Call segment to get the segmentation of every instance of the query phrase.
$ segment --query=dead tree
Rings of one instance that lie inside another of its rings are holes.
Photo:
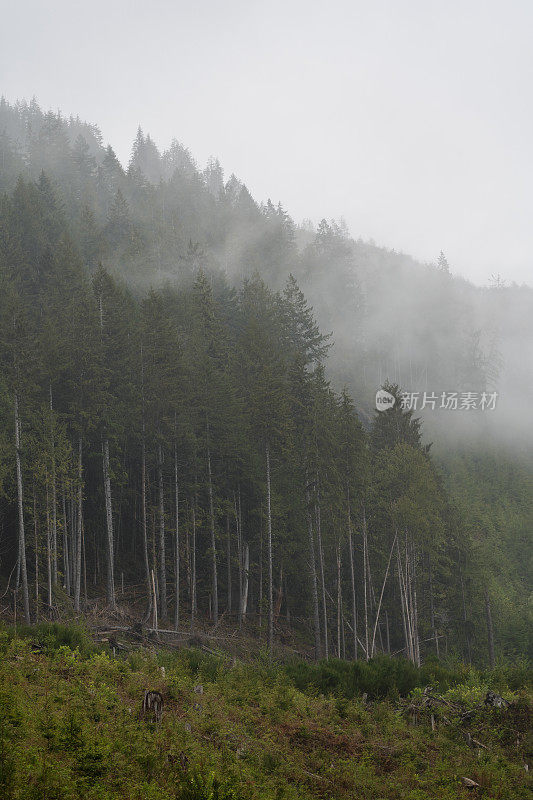
[[[163,696],[158,690],[146,690],[144,696],[142,704],[141,717],[143,719],[157,723],[160,723],[162,718],[163,704]]]

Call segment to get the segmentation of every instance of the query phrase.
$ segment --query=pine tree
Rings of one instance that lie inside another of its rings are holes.
[[[437,262],[437,269],[441,272],[449,274],[450,272],[449,264],[445,255],[441,249]]]

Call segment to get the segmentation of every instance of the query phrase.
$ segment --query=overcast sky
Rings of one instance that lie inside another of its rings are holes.
[[[190,0],[92,0],[21,0],[2,10],[0,30],[0,91],[9,101],[36,96],[41,105],[95,122],[126,164],[138,123],[164,149],[174,136],[189,148],[202,167],[210,155],[219,156],[227,178],[234,171],[258,199],[280,200],[296,220],[344,217],[352,234],[433,261],[443,248],[454,271],[483,284],[494,272],[509,280],[533,283],[533,46],[533,0],[437,0],[284,0]]]

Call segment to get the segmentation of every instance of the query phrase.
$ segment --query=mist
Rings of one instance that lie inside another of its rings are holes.
[[[532,105],[531,2],[403,0],[245,3],[241,0],[75,2],[30,0],[3,10],[0,36],[0,797],[305,798],[484,796],[523,800],[530,778],[533,638],[533,346]]]
[[[317,3],[264,4],[205,0],[194,5],[157,0],[148,7],[138,2],[53,3],[32,0],[5,10],[0,35],[0,81],[10,102],[36,96],[44,108],[95,120],[125,166],[128,162],[135,131],[139,123],[165,151],[175,136],[191,148],[202,167],[213,154],[219,158],[227,175],[237,174],[258,201],[281,200],[296,221],[343,217],[353,235],[412,255],[422,261],[434,261],[443,249],[456,273],[483,286],[495,272],[511,282],[531,282],[533,236],[530,223],[532,168],[530,153],[533,117],[527,98],[532,80],[532,57],[529,43],[533,11],[529,2],[456,2],[441,5],[414,0],[399,3],[381,0],[371,4],[336,0],[326,8]]]

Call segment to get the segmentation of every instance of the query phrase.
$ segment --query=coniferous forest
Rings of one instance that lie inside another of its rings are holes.
[[[429,264],[351,235],[342,219],[296,224],[280,202],[257,202],[237,176],[227,177],[214,157],[203,170],[176,139],[164,153],[139,127],[127,166],[121,163],[96,126],[41,109],[36,101],[11,103],[0,99],[0,795],[7,800],[302,800],[310,798],[382,800],[462,800],[473,796],[501,800],[525,800],[533,754],[531,719],[533,467],[530,424],[533,289],[493,276],[484,288],[456,276],[443,251]]]
[[[272,654],[280,641],[296,643],[318,658],[368,659],[378,654],[403,655],[419,666],[430,654],[482,665],[531,654],[531,613],[528,601],[533,513],[531,458],[504,447],[478,413],[471,438],[434,426],[435,445],[415,410],[401,407],[402,376],[421,374],[437,389],[461,377],[460,389],[496,386],[506,347],[483,322],[516,295],[526,311],[531,307],[531,289],[498,285],[483,291],[451,276],[444,254],[433,266],[352,238],[341,224],[323,221],[316,229],[296,225],[280,204],[257,204],[235,175],[224,182],[222,167],[214,158],[200,171],[188,150],[176,141],[164,154],[139,128],[126,170],[94,125],[41,110],[35,101],[13,105],[0,102],[0,403],[0,566],[8,612],[27,622],[56,618],[60,611],[118,613],[129,603],[144,623],[164,629],[216,631],[220,624],[253,630]],[[397,325],[401,308],[391,307],[389,326],[380,303],[392,280],[403,283],[403,314],[423,301],[440,309],[430,328],[423,316],[408,328]],[[381,385],[398,400],[389,411],[373,412],[368,398]],[[421,346],[407,345],[417,326]]]

